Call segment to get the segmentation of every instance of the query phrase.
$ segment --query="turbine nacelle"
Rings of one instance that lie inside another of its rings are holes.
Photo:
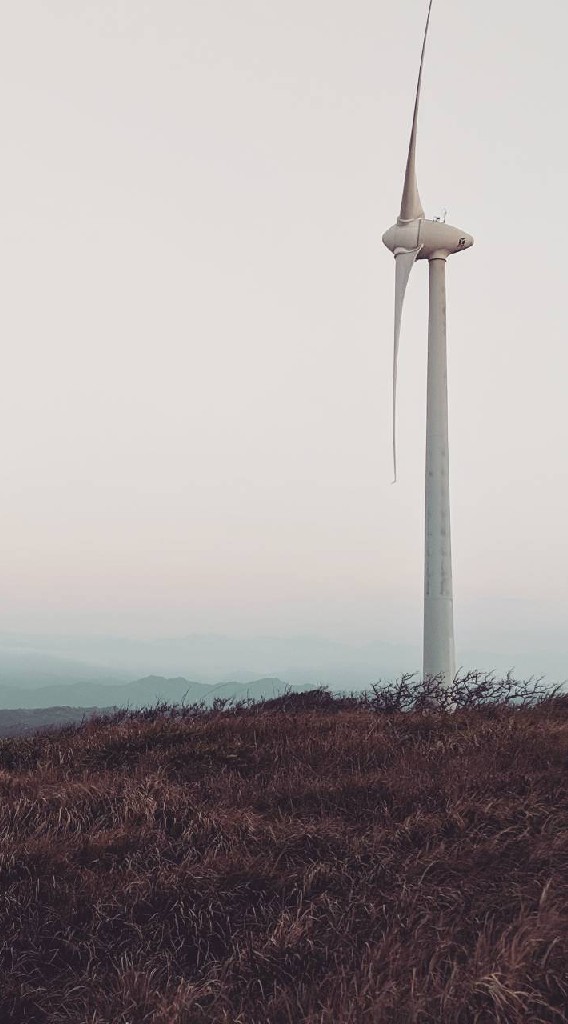
[[[409,221],[399,221],[385,232],[382,238],[383,243],[396,256],[400,253],[418,250],[415,259],[447,258],[451,254],[467,249],[473,245],[473,237],[462,230],[440,221],[432,221],[422,218]]]

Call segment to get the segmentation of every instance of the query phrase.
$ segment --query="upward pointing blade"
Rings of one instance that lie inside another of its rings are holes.
[[[424,212],[420,199],[417,186],[415,161],[418,112],[422,79],[422,75],[427,37],[433,0],[430,0],[424,35],[418,79],[412,125],[402,198],[399,221],[409,221],[424,217]]]
[[[395,297],[394,330],[393,377],[393,447],[394,483],[397,478],[396,443],[396,409],[397,375],[398,356],[402,311],[407,283],[414,263],[422,246],[418,246],[415,250],[402,251],[395,255]]]

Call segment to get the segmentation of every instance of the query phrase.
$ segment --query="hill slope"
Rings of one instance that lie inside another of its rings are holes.
[[[80,723],[84,719],[101,714],[101,708],[88,707],[82,708],[52,706],[47,708],[33,709],[0,710],[0,738],[26,735],[42,729]],[[107,712],[116,710],[108,707]]]
[[[0,742],[1,887],[0,1020],[49,1024],[78,1021],[100,1024],[396,1024],[559,1022],[565,1019],[568,942],[568,710],[562,702],[535,710],[463,711],[450,716],[432,713],[376,714],[369,707],[315,693],[236,712],[119,714],[54,733]]]

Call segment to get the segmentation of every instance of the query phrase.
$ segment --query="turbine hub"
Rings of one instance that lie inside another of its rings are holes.
[[[421,218],[405,222],[400,220],[385,232],[382,239],[386,247],[396,256],[397,250],[404,251],[414,250],[420,247],[417,259],[447,258],[451,254],[467,249],[473,245],[473,236],[457,228],[443,222],[426,220]]]

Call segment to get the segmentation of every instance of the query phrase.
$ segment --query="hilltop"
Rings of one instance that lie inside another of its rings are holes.
[[[81,724],[0,742],[1,911],[0,1020],[38,1024],[301,1024],[440,1024],[555,1022],[566,1020],[568,936],[568,709],[565,697],[524,708],[492,703],[446,714],[424,708],[402,713],[383,699],[335,698],[324,689],[237,707],[151,708],[93,718]]]

